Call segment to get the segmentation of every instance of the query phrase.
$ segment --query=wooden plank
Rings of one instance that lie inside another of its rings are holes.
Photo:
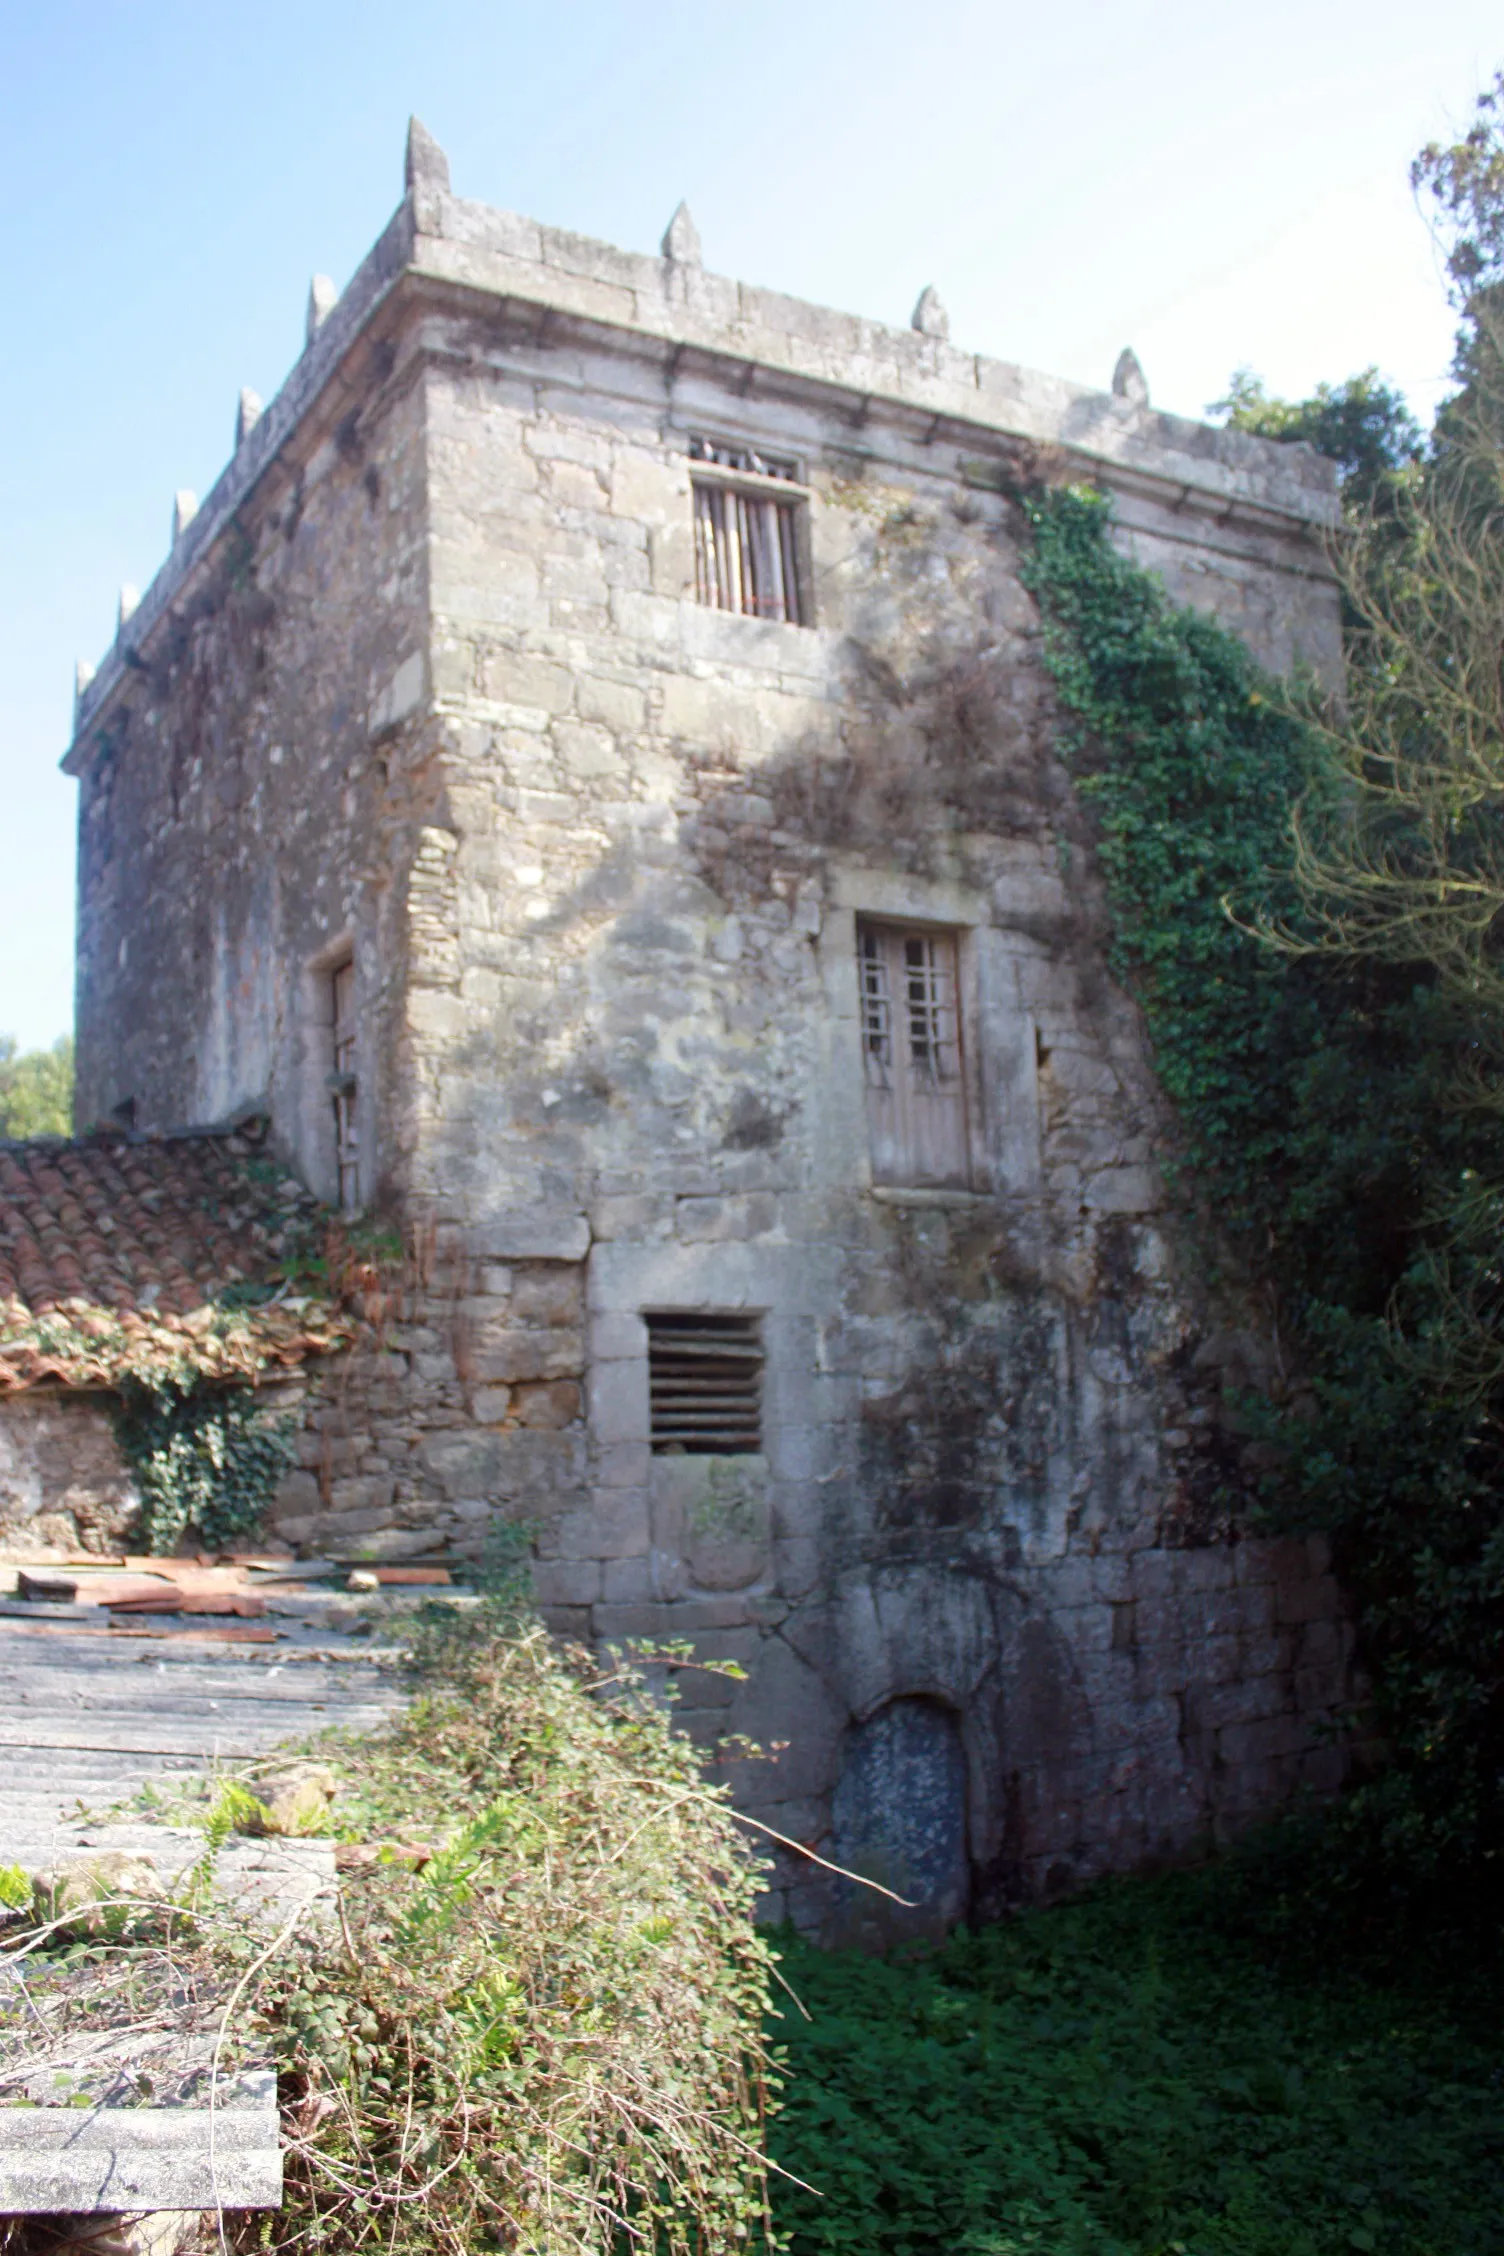
[[[141,1651],[133,1657],[140,1667],[199,1676],[213,1666],[237,1673],[297,1672],[310,1679],[324,1671],[353,1677],[366,1674],[392,1679],[390,1659],[382,1650],[362,1641],[288,1646],[274,1655],[226,1653],[215,1663],[192,1645],[168,1638],[154,1652]],[[107,1655],[96,1640],[68,1623],[60,1636],[42,1641],[25,1632],[0,1631],[0,1678],[11,1667],[39,1667],[51,1670],[67,1670],[75,1665],[114,1673],[120,1666],[119,1659]]]
[[[100,1641],[130,1636],[140,1644],[151,1643],[152,1652],[141,1657],[188,1658],[226,1644],[245,1643],[280,1646],[276,1658],[281,1661],[361,1661],[369,1665],[390,1665],[402,1661],[403,1645],[350,1637],[322,1622],[310,1626],[289,1622],[278,1632],[237,1626],[216,1632],[209,1623],[162,1622],[151,1625],[135,1624],[128,1626],[107,1621],[92,1624],[82,1618],[39,1623],[18,1631],[13,1623],[0,1624],[0,1659],[25,1650],[83,1654],[104,1650]]]
[[[0,1749],[18,1745],[67,1748],[83,1747],[90,1751],[152,1755],[192,1755],[206,1762],[258,1757],[295,1734],[284,1721],[261,1727],[232,1728],[228,1718],[222,1725],[197,1728],[183,1724],[174,1729],[166,1719],[144,1718],[137,1724],[122,1720],[91,1717],[86,1725],[44,1724],[24,1738],[0,1727]],[[336,1720],[349,1729],[373,1729],[385,1721],[385,1710],[353,1710]]]
[[[111,1598],[107,1603],[113,1617],[164,1612],[190,1616],[214,1616],[253,1619],[266,1615],[266,1603],[263,1598],[241,1591],[219,1591],[203,1593],[179,1586],[171,1605],[164,1605],[160,1598]]]
[[[0,1683],[13,1673],[41,1672],[84,1679],[150,1673],[199,1682],[213,1676],[222,1681],[243,1679],[353,1681],[366,1677],[393,1681],[393,1671],[358,1647],[334,1653],[318,1648],[262,1654],[179,1646],[176,1640],[121,1656],[86,1636],[77,1636],[76,1653],[63,1638],[35,1642],[29,1637],[0,1641]]]
[[[359,1733],[383,1727],[404,1702],[400,1678],[367,1648],[283,1645],[271,1651],[179,1643],[121,1644],[116,1632],[94,1639],[69,1624],[50,1625],[44,1636],[6,1624],[0,1627],[0,1861],[17,1861],[8,1839],[45,1862],[44,1848],[64,1851],[83,1837],[79,1831],[153,1784],[167,1791],[221,1768],[263,1761],[277,1750],[331,1728]],[[285,1882],[269,1877],[261,1891],[278,1901]]]
[[[280,1633],[275,1629],[236,1622],[219,1624],[197,1621],[191,1631],[180,1629],[175,1625],[167,1634],[174,1636],[192,1635],[229,1643],[268,1644],[279,1641]],[[164,1635],[163,1630],[146,1627],[133,1621],[112,1619],[109,1627],[114,1636],[138,1639]]]
[[[168,1638],[177,1645],[277,1645],[284,1634],[280,1629],[262,1629],[249,1622],[225,1622],[221,1628],[206,1622],[194,1622],[191,1627],[178,1627],[178,1614],[149,1626],[140,1622],[117,1620],[100,1608],[99,1628],[68,1622],[42,1622],[24,1632],[33,1638],[56,1638],[62,1629],[69,1629],[80,1638]]]
[[[339,1715],[291,1713],[283,1717],[239,1722],[232,1718],[214,1718],[201,1726],[165,1713],[95,1715],[83,1722],[44,1716],[21,1744],[60,1752],[161,1754],[191,1757],[203,1762],[226,1758],[240,1745],[257,1755],[275,1746],[314,1737],[331,1726],[362,1732],[378,1729],[388,1718],[385,1710],[352,1708]],[[0,1747],[8,1758],[19,1742],[8,1732],[0,1731]]]
[[[310,1648],[304,1658],[285,1648],[275,1653],[242,1652],[234,1649],[181,1647],[174,1641],[151,1647],[111,1651],[89,1638],[79,1638],[76,1656],[62,1639],[33,1643],[31,1639],[0,1643],[0,1685],[13,1676],[43,1676],[81,1681],[149,1677],[195,1684],[241,1682],[395,1682],[394,1672],[382,1663],[369,1661],[359,1647],[342,1654]]]
[[[129,1570],[166,1579],[181,1589],[197,1592],[231,1592],[245,1590],[250,1579],[244,1564],[239,1562],[223,1565],[206,1564],[194,1559],[150,1559],[132,1557],[125,1562]]]
[[[83,1730],[90,1716],[109,1716],[113,1721],[128,1722],[160,1716],[182,1723],[200,1722],[207,1730],[229,1722],[290,1732],[303,1717],[314,1730],[322,1721],[352,1714],[387,1715],[395,1712],[394,1704],[368,1691],[326,1689],[303,1698],[279,1699],[223,1696],[185,1702],[173,1698],[174,1687],[164,1687],[138,1700],[100,1694],[90,1701],[28,1701],[20,1712],[0,1714],[0,1734],[9,1745],[37,1744],[30,1726],[45,1723]],[[77,1743],[88,1745],[86,1735]]]
[[[348,1565],[323,1558],[294,1559],[245,1558],[238,1562],[255,1586],[276,1580],[309,1581],[331,1578],[348,1572]]]
[[[61,1683],[33,1679],[0,1686],[0,1697],[13,1722],[24,1722],[23,1709],[71,1715],[99,1707],[116,1709],[159,1708],[180,1714],[185,1707],[210,1712],[223,1708],[271,1710],[396,1703],[379,1683],[288,1685],[277,1683],[173,1682],[152,1674],[135,1677],[121,1669],[112,1680],[106,1676],[81,1685],[75,1678]]]
[[[287,1735],[346,1724],[350,1718],[385,1718],[394,1712],[388,1703],[354,1697],[296,1702],[227,1701],[204,1705],[202,1713],[188,1712],[168,1697],[136,1704],[100,1700],[85,1706],[66,1707],[31,1703],[29,1713],[0,1715],[0,1744],[16,1748],[51,1745],[87,1747],[100,1742],[92,1727],[98,1725],[124,1729],[161,1724],[210,1736],[232,1729]],[[42,1732],[54,1735],[44,1741]]]
[[[0,1715],[0,1742],[11,1751],[5,1767],[7,1776],[20,1776],[23,1768],[18,1759],[28,1750],[48,1749],[50,1768],[57,1773],[51,1754],[88,1750],[92,1719],[112,1729],[149,1726],[159,1722],[178,1727],[194,1727],[210,1734],[227,1728],[263,1730],[288,1738],[331,1728],[344,1728],[350,1717],[389,1719],[397,1711],[388,1703],[366,1699],[268,1704],[226,1704],[198,1717],[165,1698],[155,1703],[95,1705],[87,1708],[63,1708],[31,1703],[25,1716]],[[55,1735],[45,1743],[39,1734],[45,1730]]]
[[[0,1598],[0,1619],[13,1619],[31,1624],[43,1623],[98,1620],[98,1609],[91,1605],[28,1599]]]
[[[169,1576],[148,1573],[108,1572],[90,1574],[79,1571],[22,1569],[17,1578],[18,1599],[25,1602],[46,1601],[100,1605],[137,1599],[157,1599],[165,1605],[173,1604],[179,1584]]]

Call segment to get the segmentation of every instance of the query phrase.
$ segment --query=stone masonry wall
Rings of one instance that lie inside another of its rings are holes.
[[[77,1549],[113,1552],[131,1529],[139,1503],[114,1439],[105,1397],[36,1391],[0,1402],[0,1555],[64,1553]]]
[[[537,1526],[537,1588],[559,1628],[596,1639],[679,1639],[746,1672],[675,1671],[685,1724],[708,1744],[743,1733],[778,1753],[729,1763],[742,1805],[794,1839],[903,1875],[920,1851],[891,1827],[905,1797],[958,1835],[970,1902],[1043,1892],[1234,1829],[1303,1781],[1330,1785],[1341,1763],[1312,1732],[1346,1696],[1349,1652],[1339,1596],[1316,1551],[1234,1542],[1218,1494],[1239,1476],[1240,1447],[1220,1409],[1221,1379],[1264,1376],[1267,1353],[1231,1312],[1205,1306],[1173,1238],[1156,1158],[1168,1131],[1135,1011],[1109,979],[1088,833],[1051,749],[1054,721],[1003,463],[985,480],[961,452],[813,410],[681,382],[467,321],[429,325],[434,693],[444,736],[443,951],[414,964],[409,1027],[422,1122],[410,1165],[414,1199],[481,1264],[546,1253],[586,1262],[589,1485],[529,1493],[520,1455],[494,1496]],[[857,1020],[855,924],[860,914],[941,925],[959,936],[972,1080],[973,1190],[911,1193],[871,1183]],[[710,614],[694,602],[687,433],[700,429],[796,456],[810,485],[811,628]],[[761,1457],[681,1460],[650,1452],[645,1308],[754,1310],[767,1354]],[[1211,560],[1201,589],[1277,641],[1290,579],[1253,546],[1231,575]],[[863,1735],[912,1716],[905,1791],[862,1805]],[[866,1918],[795,1859],[777,1901],[813,1923]]]
[[[582,1496],[583,1276],[577,1263],[470,1264],[443,1238],[427,1243],[385,1312],[352,1350],[310,1369],[297,1446],[299,1463],[282,1482],[267,1532],[303,1552],[349,1560],[396,1561],[440,1551],[459,1560],[481,1560],[495,1520],[555,1520]]]
[[[396,368],[376,395],[350,411],[294,471],[268,477],[181,615],[160,620],[140,650],[127,620],[120,639],[132,656],[121,693],[90,733],[81,780],[78,936],[78,1125],[86,1127],[128,1102],[141,1129],[219,1121],[246,1107],[272,1113],[281,1143],[315,1189],[334,1197],[330,965],[353,951],[359,996],[362,1171],[367,1198],[398,1139],[391,1124],[401,1113],[400,993],[410,864],[427,791],[421,734],[410,725],[426,687],[422,392]]]

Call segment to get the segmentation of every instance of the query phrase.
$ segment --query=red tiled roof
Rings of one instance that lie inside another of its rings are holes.
[[[275,1301],[230,1312],[217,1305],[226,1287],[266,1281],[315,1231],[320,1209],[302,1185],[236,1134],[192,1134],[149,1139],[104,1133],[68,1143],[53,1138],[0,1144],[0,1394],[50,1379],[66,1385],[103,1385],[143,1362],[187,1358],[227,1376],[297,1359],[310,1348],[334,1344],[346,1329],[327,1303],[284,1293]]]

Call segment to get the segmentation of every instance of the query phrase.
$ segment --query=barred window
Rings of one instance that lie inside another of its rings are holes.
[[[647,1313],[651,1445],[654,1453],[733,1454],[756,1452],[761,1448],[761,1397],[764,1356],[756,1317],[688,1312]]]
[[[795,462],[748,447],[725,445],[697,436],[690,441],[695,538],[697,600],[708,607],[795,624],[807,623],[800,557],[800,513],[806,502]]]
[[[863,923],[858,926],[858,965],[866,1100],[874,1181],[885,1184],[920,1186],[965,1186],[970,1177],[955,934],[949,932]]]

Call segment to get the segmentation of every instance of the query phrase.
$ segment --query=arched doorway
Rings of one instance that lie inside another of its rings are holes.
[[[967,1809],[967,1768],[957,1715],[941,1702],[919,1696],[892,1700],[850,1730],[832,1808],[835,1861],[910,1900],[911,1911],[845,1881],[838,1888],[837,1926],[847,1939],[876,1945],[943,1933],[967,1912],[970,1890]]]

